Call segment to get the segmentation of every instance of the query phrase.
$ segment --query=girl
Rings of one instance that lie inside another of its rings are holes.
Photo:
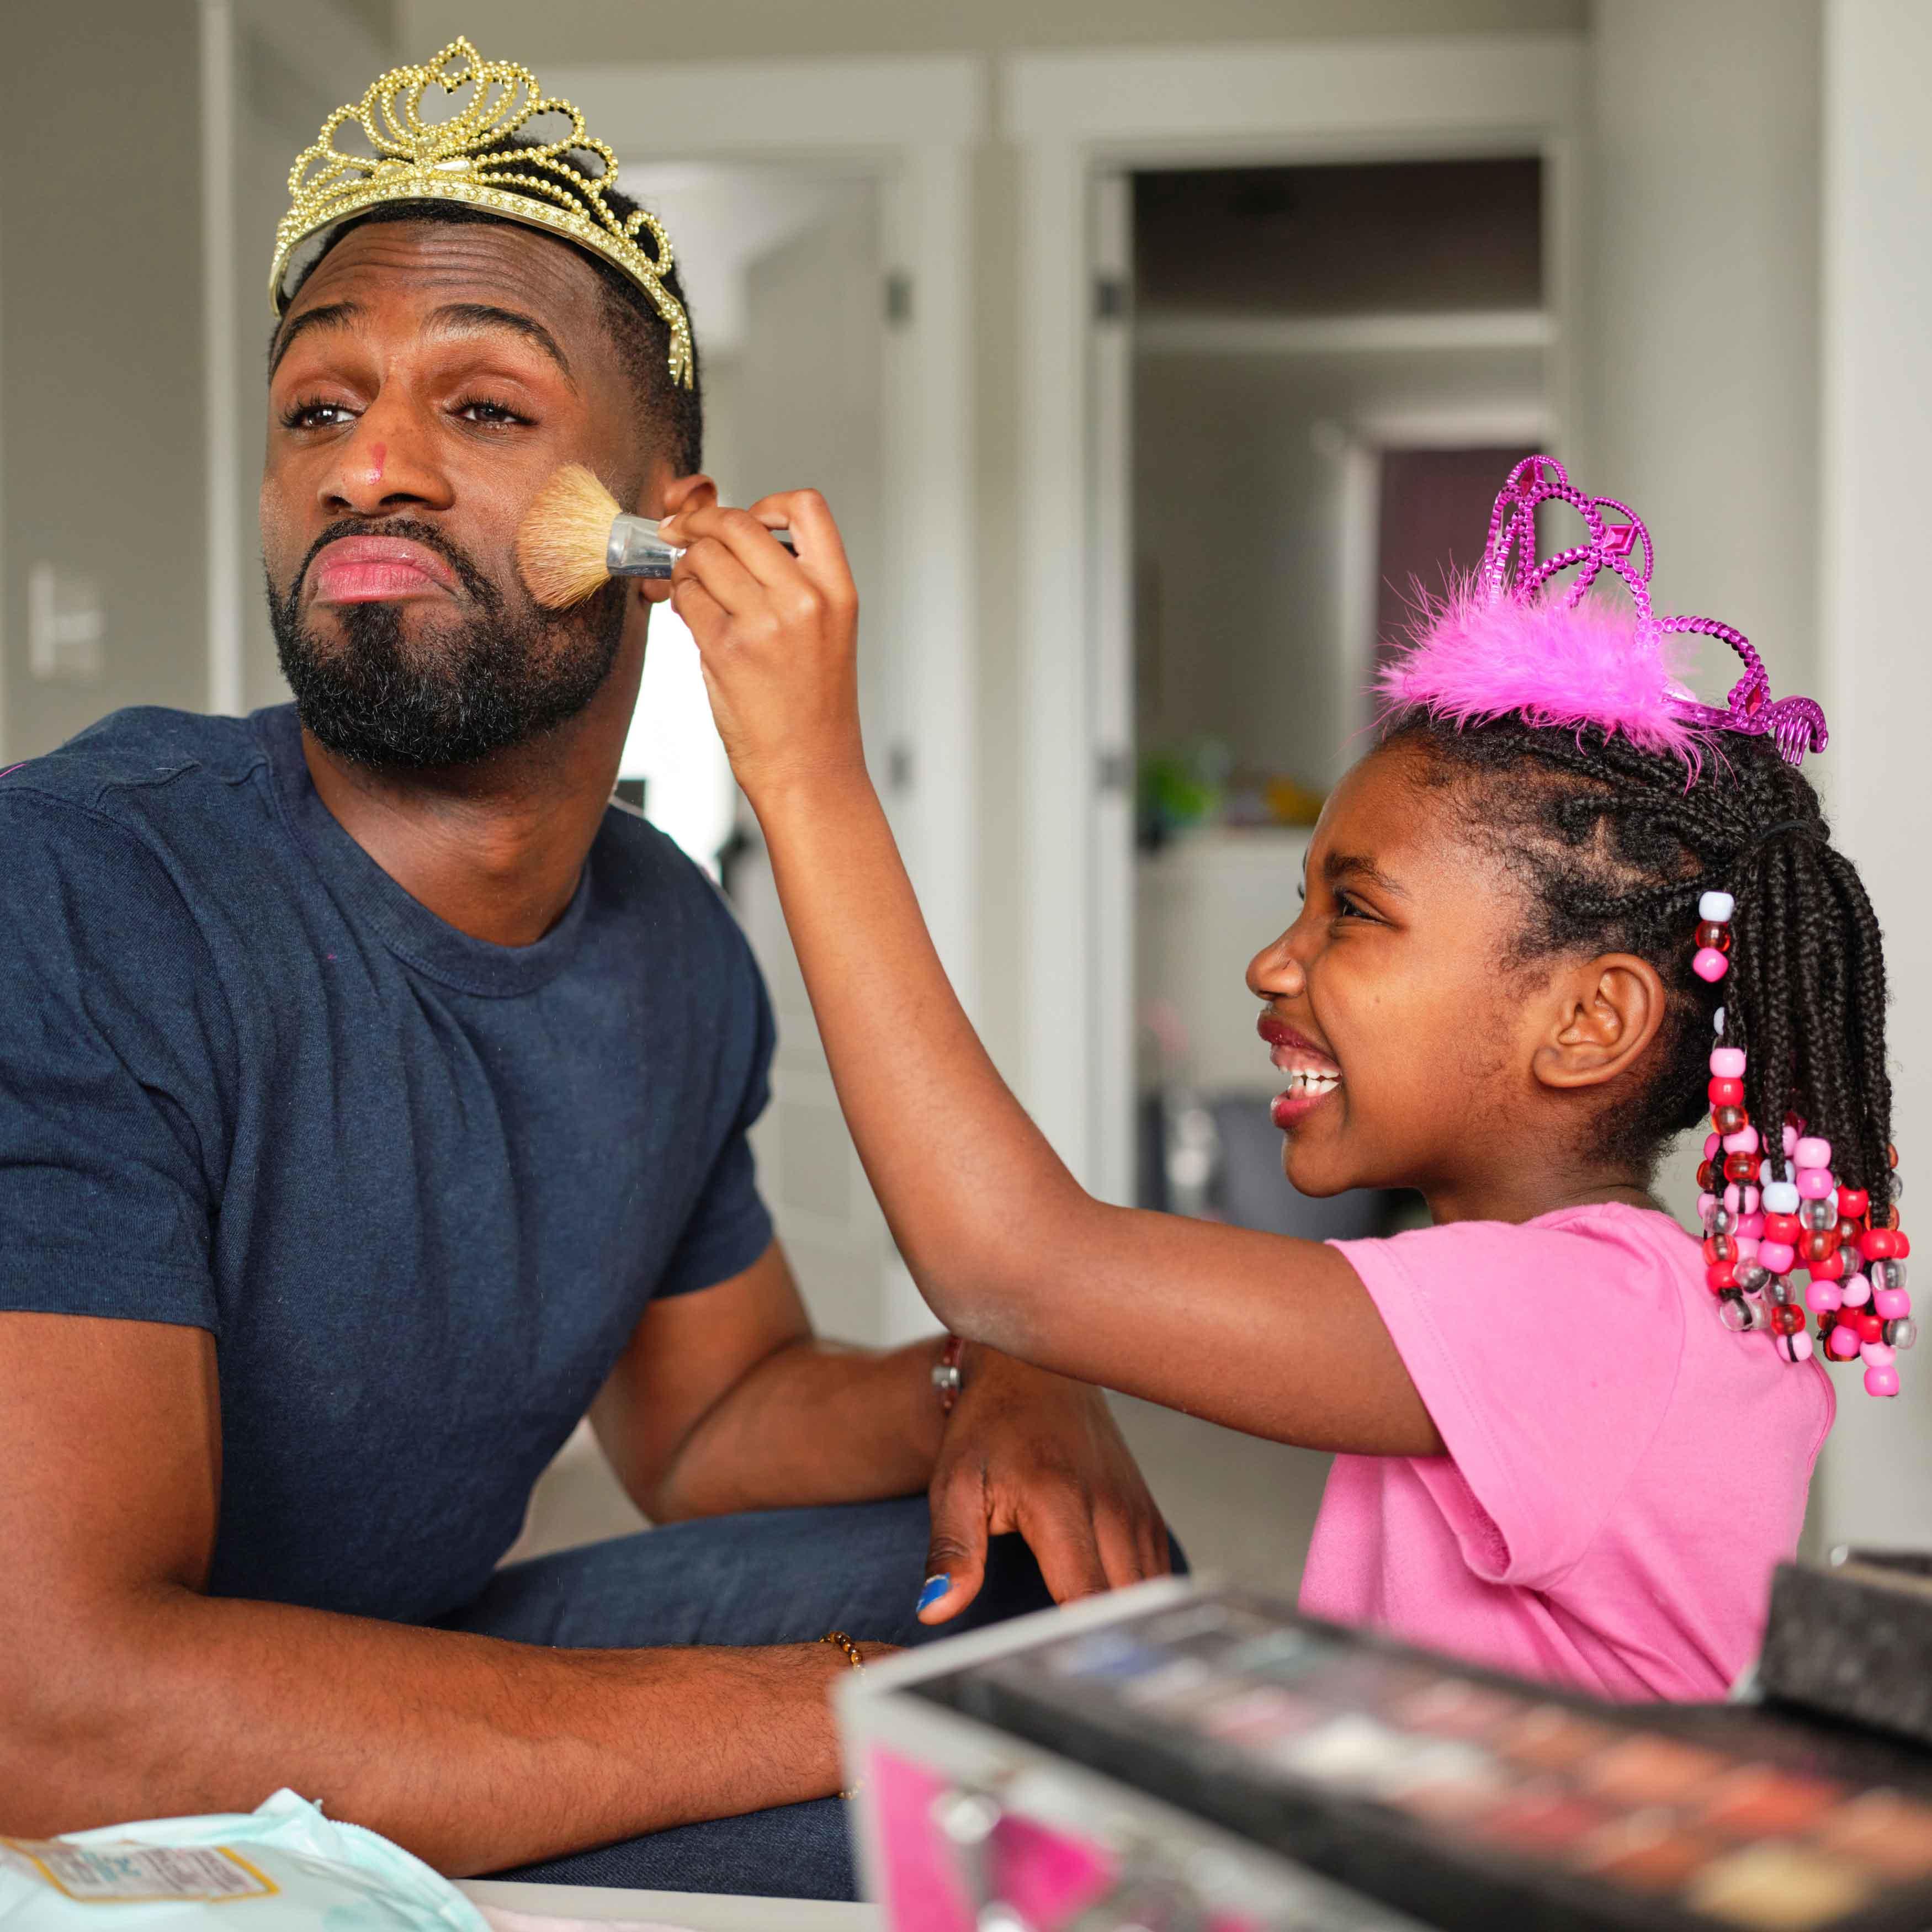
[[[810,492],[680,515],[675,605],[698,638],[721,733],[760,821],[847,1117],[901,1250],[931,1306],[957,1335],[1244,1430],[1337,1454],[1305,1574],[1304,1610],[1612,1696],[1716,1697],[1753,1654],[1774,1562],[1792,1553],[1834,1399],[1805,1322],[1809,1306],[1832,1357],[1862,1354],[1873,1393],[1896,1390],[1893,1351],[1912,1340],[1890,1163],[1880,933],[1856,871],[1835,849],[1797,760],[1825,742],[1824,718],[1807,699],[1773,702],[1755,651],[1725,626],[1652,612],[1650,536],[1624,506],[1583,496],[1546,456],[1519,465],[1498,499],[1484,565],[1385,674],[1380,740],[1333,793],[1312,838],[1300,912],[1249,968],[1262,1044],[1285,1081],[1273,1108],[1290,1180],[1314,1196],[1364,1186],[1419,1189],[1435,1225],[1388,1240],[1318,1244],[1107,1205],[1081,1190],[1000,1080],[944,980],[864,768],[855,702],[856,598],[830,518]],[[1650,1192],[1662,1150],[1708,1110],[1701,1250]],[[1724,711],[1699,706],[1672,674],[1670,646],[1684,631],[1724,638],[1747,666]],[[1534,518],[1546,501],[1581,516],[1578,542],[1539,566]],[[1629,588],[1628,609],[1584,595],[1606,569]],[[928,1616],[943,1614],[958,1576],[928,1584]],[[764,532],[792,530],[796,562]]]

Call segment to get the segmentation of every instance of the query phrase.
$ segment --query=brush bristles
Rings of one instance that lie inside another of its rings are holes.
[[[538,602],[548,608],[563,608],[580,602],[598,590],[610,578],[606,557],[612,530],[620,506],[591,471],[574,463],[559,469],[532,502],[518,531],[516,557],[524,580]]]

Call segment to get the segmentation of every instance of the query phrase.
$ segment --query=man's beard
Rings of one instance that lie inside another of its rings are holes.
[[[336,523],[316,540],[283,597],[269,577],[267,596],[278,657],[304,726],[332,753],[364,764],[428,768],[466,764],[538,736],[581,712],[604,682],[617,656],[625,616],[624,586],[616,580],[570,612],[548,614],[534,607],[512,615],[501,590],[434,526],[407,520],[347,520]],[[412,539],[435,551],[456,573],[470,598],[474,614],[424,627],[406,637],[399,605],[386,602],[348,604],[338,608],[339,641],[328,642],[303,626],[299,590],[310,564],[323,545],[342,537],[371,534]]]

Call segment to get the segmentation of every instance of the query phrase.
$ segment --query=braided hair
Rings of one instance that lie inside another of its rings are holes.
[[[1414,710],[1392,720],[1383,742],[1412,743],[1426,752],[1425,779],[1463,790],[1468,826],[1520,882],[1530,915],[1516,949],[1517,963],[1575,952],[1626,951],[1650,962],[1667,989],[1666,1013],[1642,1094],[1600,1118],[1599,1153],[1652,1168],[1666,1143],[1702,1118],[1713,1016],[1723,1006],[1725,1040],[1747,1049],[1746,1102],[1751,1118],[1773,1124],[1794,1114],[1832,1144],[1834,1165],[1847,1184],[1868,1191],[1875,1226],[1890,1204],[1890,1088],[1885,1044],[1886,980],[1879,926],[1855,866],[1832,846],[1816,793],[1766,738],[1727,736],[1688,784],[1679,758],[1641,749],[1621,735],[1532,726],[1515,715],[1462,728]],[[1734,896],[1733,948],[1722,994],[1690,970],[1700,896],[1714,889]]]

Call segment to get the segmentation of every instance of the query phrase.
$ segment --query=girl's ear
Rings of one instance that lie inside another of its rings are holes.
[[[1611,954],[1579,963],[1559,976],[1552,989],[1557,1003],[1553,1025],[1532,1055],[1532,1071],[1545,1087],[1571,1090],[1604,1084],[1632,1066],[1647,1050],[1664,1022],[1667,997],[1659,974],[1648,962],[1631,954]]]

